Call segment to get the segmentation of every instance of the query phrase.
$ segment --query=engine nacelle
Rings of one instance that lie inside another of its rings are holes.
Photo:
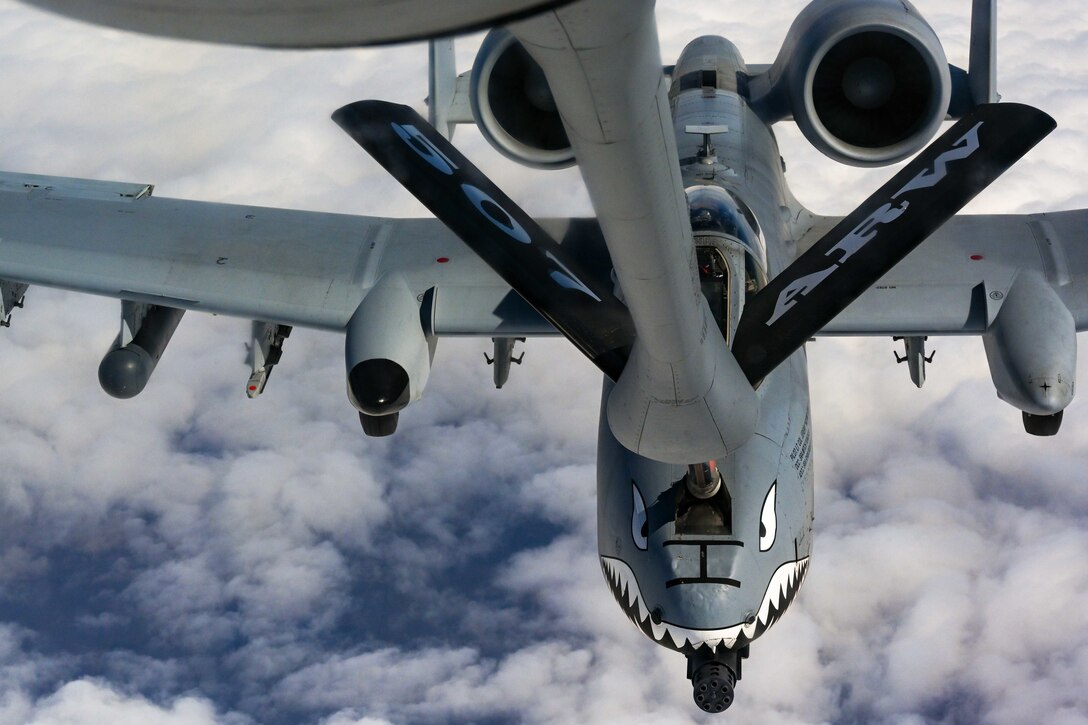
[[[398,412],[420,397],[428,379],[433,351],[421,323],[420,304],[400,275],[385,275],[368,293],[349,322],[346,331],[346,361],[349,399],[360,412],[372,417],[388,416]]]
[[[513,35],[503,29],[494,29],[486,37],[479,51],[471,73],[470,100],[475,121],[485,138],[503,155],[526,166],[543,169],[556,169],[571,166],[575,161],[571,145],[543,71]]]
[[[823,153],[842,163],[858,166],[879,166],[897,162],[920,150],[937,132],[948,111],[952,87],[948,62],[935,32],[907,0],[816,0],[803,10],[792,25],[776,61],[764,78],[756,77],[754,91],[762,83],[762,93],[753,93],[754,103],[773,121],[791,114],[808,140]]]
[[[994,385],[1000,398],[1031,416],[1053,416],[1061,412],[1074,397],[1077,349],[1075,320],[1056,292],[1038,273],[1020,273],[1009,289],[993,323],[982,337]]]

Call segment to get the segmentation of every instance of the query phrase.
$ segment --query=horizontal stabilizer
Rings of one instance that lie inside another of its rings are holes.
[[[361,101],[339,109],[332,118],[542,315],[615,381],[625,365],[635,334],[628,308],[614,295],[611,284],[592,275],[452,145],[411,108],[379,101]]]
[[[1025,105],[1005,103],[978,106],[929,146],[864,203],[844,219],[746,303],[732,350],[749,380],[754,383],[764,377],[831,320],[1055,128],[1055,120],[1041,111]]]

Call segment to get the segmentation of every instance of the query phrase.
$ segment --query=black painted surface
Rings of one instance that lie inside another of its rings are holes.
[[[737,329],[733,352],[751,382],[762,379],[809,339],[1055,128],[1055,121],[1042,111],[1020,104],[1003,103],[978,106],[947,131],[749,301]],[[860,229],[870,239],[848,255],[836,247]],[[896,218],[865,226],[886,204]],[[828,273],[804,292],[797,292],[802,278]],[[970,146],[966,136],[977,126],[978,149],[966,156]],[[782,302],[791,303],[783,313]]]
[[[614,381],[623,370],[636,333],[627,307],[613,294],[611,281],[587,268],[568,252],[411,108],[379,101],[362,101],[340,108],[332,118],[540,313]],[[420,135],[407,140],[396,131],[396,126],[412,128]],[[476,203],[465,192],[466,184],[487,196]]]
[[[407,406],[410,398],[410,379],[404,368],[394,361],[379,358],[362,361],[353,367],[348,376],[349,386],[356,403],[362,412],[372,416],[384,416],[398,411]]]

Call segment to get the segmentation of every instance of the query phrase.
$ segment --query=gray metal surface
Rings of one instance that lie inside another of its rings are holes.
[[[631,454],[616,441],[602,421],[598,443],[598,544],[604,576],[621,607],[645,634],[661,645],[691,655],[718,647],[743,648],[773,625],[795,597],[807,571],[812,542],[811,529],[813,486],[811,435],[804,356],[797,355],[765,380],[761,405],[782,414],[765,431],[773,436],[756,435],[735,454],[718,462],[729,504],[725,525],[685,528],[682,520],[685,467],[660,463]],[[605,384],[605,400],[612,390]]]
[[[724,490],[705,503],[685,499],[687,466],[665,464],[631,453],[613,434],[613,426],[600,425],[598,459],[598,542],[604,574],[619,604],[645,634],[659,644],[695,657],[714,657],[715,647],[742,649],[774,623],[790,603],[806,575],[810,550],[813,492],[812,444],[805,354],[800,351],[766,377],[756,391],[759,413],[752,437],[737,450],[716,459]],[[767,273],[775,275],[794,259],[794,250],[783,209],[800,209],[786,187],[773,134],[741,100],[732,81],[744,66],[736,47],[722,38],[702,38],[689,45],[676,65],[670,101],[673,128],[686,188],[717,187],[746,203],[765,245]],[[712,135],[713,154],[709,156],[702,133],[688,133],[690,126],[718,126]],[[684,87],[677,79],[704,70],[714,70],[695,86]],[[730,284],[730,296],[742,305],[745,293],[744,284]],[[603,405],[609,407],[617,389],[606,385]]]
[[[997,66],[997,0],[973,0],[972,7],[971,39],[968,75],[972,98],[975,104],[992,103],[999,101],[996,72]]]
[[[1024,412],[1038,416],[1050,416],[1061,412],[1071,403],[1074,395],[1077,352],[1076,330],[1070,311],[1041,274],[1025,271],[1017,275],[995,320],[982,337],[993,382],[999,397]]]
[[[464,32],[504,22],[570,0],[458,0],[454,2],[425,0],[22,0],[27,3],[86,21],[149,34],[222,43],[299,48],[344,47],[418,39]]]
[[[421,397],[429,375],[434,349],[421,321],[419,302],[401,274],[392,272],[382,277],[363,299],[347,325],[345,344],[345,360],[349,383],[348,394],[351,401],[360,411],[372,415],[383,415],[395,412]],[[366,403],[368,396],[361,394],[373,380],[357,380],[356,367],[370,361],[381,361],[385,364],[398,366],[408,385],[406,393],[396,405],[378,410]]]
[[[981,334],[992,324],[1016,276],[1025,271],[1038,272],[1055,290],[1073,317],[1078,331],[1088,328],[1088,212],[1082,210],[1028,215],[984,215],[956,217],[949,221],[830,323],[819,335],[936,335]],[[838,220],[818,217],[799,243],[801,250]]]
[[[0,279],[58,287],[99,295],[298,326],[342,331],[368,290],[390,268],[402,273],[415,295],[432,287],[451,288],[442,297],[451,314],[435,316],[439,334],[510,335],[554,334],[551,327],[510,293],[509,287],[444,226],[434,220],[396,220],[156,198],[107,201],[27,190],[4,181],[16,177],[0,176],[0,195]],[[568,221],[550,222],[552,228],[569,227]],[[85,188],[89,182],[70,180],[73,185]]]
[[[98,200],[102,195],[67,197],[60,188],[95,189],[100,182],[52,179],[50,192],[23,188],[24,175],[0,174],[0,279],[165,304],[175,307],[322,329],[342,330],[368,289],[386,269],[403,270],[418,294],[437,286],[433,331],[440,336],[534,336],[557,334],[446,228],[433,220],[384,219],[157,198]],[[821,331],[820,335],[929,335],[982,333],[993,320],[1013,279],[1021,269],[1041,272],[1072,312],[1078,330],[1088,330],[1088,210],[1028,215],[960,216],[949,222]],[[798,230],[800,251],[840,219],[808,216]],[[554,219],[542,224],[562,240],[567,221]],[[773,269],[783,265],[782,248],[769,250]],[[684,152],[692,154],[700,141],[693,136]],[[729,138],[716,140],[721,154],[728,150]],[[147,185],[118,184],[116,189],[145,189]]]
[[[688,462],[727,454],[749,438],[757,416],[757,402],[721,337],[705,334],[714,324],[700,291],[694,268],[692,235],[670,111],[653,13],[653,3],[648,0],[633,2],[580,2],[509,27],[545,72],[567,130],[613,260],[615,272],[639,334],[629,363],[610,399],[608,415],[612,431],[627,447],[661,460]],[[727,417],[713,411],[732,411]]]

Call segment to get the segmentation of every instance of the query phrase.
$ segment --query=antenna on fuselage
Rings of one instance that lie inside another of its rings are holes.
[[[712,143],[712,136],[715,134],[723,134],[729,132],[729,127],[724,125],[689,125],[685,127],[685,133],[696,135],[702,135],[703,141],[698,152],[698,158],[701,163],[710,165],[718,161],[715,148]]]

